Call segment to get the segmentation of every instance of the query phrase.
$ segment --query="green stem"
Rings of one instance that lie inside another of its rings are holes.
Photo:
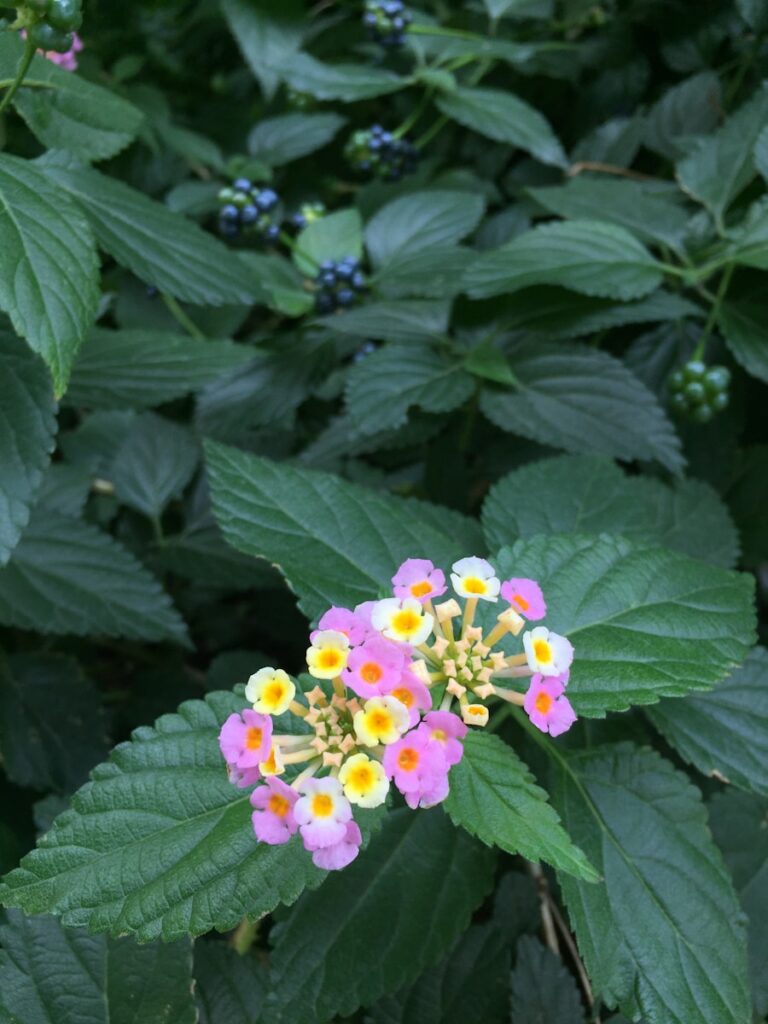
[[[32,38],[27,38],[24,53],[22,57],[15,77],[8,91],[5,95],[0,103],[0,115],[4,112],[8,106],[21,85],[32,62],[36,48]]]
[[[288,249],[297,256],[308,263],[318,271],[321,264],[302,249],[287,232],[281,230],[279,238]]]
[[[398,139],[403,137],[415,125],[422,115],[427,107],[431,98],[432,93],[432,89],[427,89],[423,93],[419,102],[398,128],[392,132],[393,137]]]
[[[707,342],[717,321],[721,306],[727,292],[735,267],[733,263],[726,267],[722,275],[701,336],[694,351],[692,358],[700,361],[704,355]]]
[[[414,145],[416,149],[423,149],[437,135],[448,122],[449,118],[445,116],[441,116],[415,141]]]
[[[438,26],[423,24],[411,24],[408,29],[408,33],[416,35],[429,35],[460,39],[478,43],[485,43],[485,37],[467,31]]]
[[[204,334],[184,311],[174,297],[166,293],[162,293],[162,298],[164,303],[172,315],[184,330],[192,337],[199,341],[205,341],[206,337]]]

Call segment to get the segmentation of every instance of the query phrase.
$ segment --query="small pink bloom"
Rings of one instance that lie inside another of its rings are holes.
[[[562,677],[545,677],[537,674],[532,677],[530,685],[525,697],[524,708],[532,723],[543,732],[547,732],[554,737],[568,730],[575,721],[577,717],[568,699],[563,695],[565,687]]]
[[[343,841],[346,835],[346,826],[352,817],[351,805],[345,796],[338,780],[332,777],[307,779],[300,787],[303,794],[295,804],[293,813],[298,825],[306,849],[310,852],[335,845]]]
[[[373,609],[378,602],[376,601],[367,601],[355,606],[354,613],[363,623],[368,633],[374,633],[375,631],[372,622],[372,615]]]
[[[63,69],[69,71],[77,71],[78,63],[76,55],[84,49],[84,44],[77,33],[73,33],[73,42],[70,50],[63,53],[59,53],[55,51],[38,51],[44,57]],[[21,36],[26,39],[26,32],[22,30]]]
[[[334,606],[324,613],[318,624],[318,630],[313,631],[309,637],[313,644],[317,633],[330,630],[342,633],[347,637],[351,646],[360,645],[371,630],[370,625],[365,619],[347,608]]]
[[[228,765],[228,775],[230,783],[234,785],[238,788],[249,788],[261,780],[262,776],[259,767],[240,769],[232,765]]]
[[[528,620],[536,621],[542,619],[546,614],[547,607],[539,584],[533,580],[524,578],[513,578],[502,583],[501,590],[501,597],[509,602],[511,608]]]
[[[256,768],[260,762],[266,760],[270,753],[272,732],[272,720],[270,716],[259,714],[246,708],[241,715],[234,713],[228,717],[220,732],[219,741],[221,751],[228,765],[241,770]]]
[[[419,731],[426,736],[429,742],[439,746],[449,767],[457,764],[463,758],[464,748],[462,741],[468,732],[468,726],[456,715],[447,711],[433,711],[425,715],[423,722],[419,727]]]
[[[399,740],[386,748],[383,759],[383,765],[387,775],[406,798],[410,806],[415,807],[427,794],[431,794],[438,788],[441,775],[447,777],[448,765],[441,749],[435,743],[430,743],[428,737],[417,729],[408,733]]]
[[[342,673],[343,682],[360,697],[371,698],[389,692],[387,688],[397,683],[402,675],[406,660],[406,653],[401,646],[378,635],[374,635],[350,652],[347,667]]]
[[[402,673],[399,679],[381,690],[385,694],[396,698],[407,708],[409,716],[409,728],[417,725],[421,716],[421,712],[428,711],[432,706],[432,699],[429,691],[425,684],[412,672],[407,667]]]
[[[359,826],[351,819],[346,826],[346,833],[343,839],[331,846],[315,850],[312,854],[313,863],[319,868],[330,870],[337,870],[342,869],[352,862],[358,855],[362,839]]]
[[[429,782],[426,780],[421,790],[404,794],[408,806],[414,810],[418,808],[427,809],[441,803],[447,796],[449,792],[449,785],[448,772],[437,776],[433,776]]]
[[[401,599],[415,598],[422,604],[428,600],[438,597],[446,592],[445,577],[444,573],[433,565],[431,561],[424,559],[407,559],[399,568],[392,579],[395,596]]]
[[[271,845],[286,843],[299,828],[292,809],[299,798],[297,791],[275,776],[269,776],[266,781],[266,785],[255,788],[250,797],[250,803],[255,809],[252,815],[253,828],[257,839]]]

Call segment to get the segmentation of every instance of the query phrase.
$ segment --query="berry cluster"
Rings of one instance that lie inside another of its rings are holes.
[[[709,422],[717,412],[722,411],[728,405],[729,395],[730,372],[725,366],[708,366],[700,360],[691,360],[681,369],[673,372],[668,381],[668,386],[671,393],[671,405],[675,411],[699,423]]]
[[[301,230],[309,224],[321,219],[326,214],[326,209],[323,203],[319,202],[303,203],[298,211],[291,218],[291,223],[297,230]]]
[[[384,47],[397,47],[403,44],[407,27],[413,17],[401,0],[366,0],[363,22],[371,39]]]
[[[71,51],[75,42],[75,32],[80,28],[82,21],[81,0],[27,0],[24,5],[36,20],[27,26],[27,36],[39,50],[63,54]]]
[[[352,305],[357,295],[365,290],[366,283],[357,258],[347,257],[339,261],[327,260],[321,263],[316,280],[316,288],[315,307],[319,313],[330,313],[340,307],[344,308]]]
[[[280,199],[272,189],[255,187],[249,179],[237,178],[231,186],[222,188],[218,194],[218,200],[220,205],[218,227],[221,234],[228,238],[235,238],[241,234],[256,235],[267,241],[273,241],[280,235],[280,221],[273,216]]]
[[[415,172],[418,161],[418,151],[409,140],[396,138],[391,132],[385,130],[379,125],[374,125],[370,129],[356,131],[349,140],[345,148],[345,156],[354,169],[361,172],[370,172],[388,181],[397,181],[404,175]]]

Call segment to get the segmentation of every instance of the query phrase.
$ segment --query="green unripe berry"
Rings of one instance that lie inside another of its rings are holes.
[[[71,49],[74,41],[72,33],[64,33],[46,23],[39,23],[29,28],[28,37],[34,44],[36,48],[45,51],[52,51],[60,53],[66,53]]]
[[[670,401],[670,405],[674,412],[681,414],[687,413],[688,409],[688,402],[684,394],[680,392],[676,392],[671,395]]]
[[[219,192],[217,198],[220,203],[232,203],[234,198],[235,193],[233,189],[229,187],[223,187]]]
[[[26,7],[35,14],[45,16],[48,10],[51,0],[25,0],[22,6]]]
[[[729,404],[729,393],[725,390],[717,393],[709,398],[709,403],[715,412],[723,411]]]
[[[714,415],[714,410],[710,404],[706,403],[702,403],[691,410],[690,413],[691,418],[694,422],[702,424],[710,422]]]
[[[47,20],[54,28],[67,32],[79,29],[82,23],[81,0],[51,0],[47,16]]]
[[[686,364],[683,370],[684,375],[688,381],[698,381],[703,379],[707,369],[706,365],[701,361],[697,360],[692,360]]]
[[[704,386],[700,381],[692,381],[686,384],[683,393],[689,405],[697,405],[705,402],[707,396]]]
[[[682,371],[678,370],[671,374],[668,380],[668,389],[674,394],[682,391],[686,383],[686,379]]]
[[[247,193],[239,191],[234,191],[232,197],[231,202],[239,208],[243,208],[251,202],[251,198]]]
[[[727,391],[730,381],[730,373],[725,367],[717,366],[713,366],[708,369],[704,377],[704,385],[708,393],[712,395]]]

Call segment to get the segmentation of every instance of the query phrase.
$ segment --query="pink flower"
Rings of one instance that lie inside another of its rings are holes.
[[[419,806],[422,800],[433,797],[436,793],[444,790],[443,796],[448,793],[447,784],[448,763],[438,745],[430,742],[427,736],[417,729],[410,732],[385,749],[383,761],[384,769],[389,778],[393,780],[411,808]],[[440,780],[443,776],[446,781],[444,785]]]
[[[407,559],[401,565],[392,579],[395,596],[401,599],[410,598],[415,598],[421,603],[440,596],[446,592],[445,577],[444,573],[434,566],[432,562],[426,559]]]
[[[242,712],[242,716],[236,713],[231,714],[222,727],[219,737],[220,749],[228,765],[238,769],[253,769],[268,757],[271,748],[272,720],[270,716],[259,714],[251,710],[247,709]]]
[[[532,723],[543,732],[547,732],[554,737],[568,730],[575,721],[577,717],[568,699],[563,696],[565,685],[562,677],[545,677],[537,673],[532,679],[525,697],[524,708]],[[567,673],[564,674],[567,682]]]
[[[359,645],[371,631],[370,623],[363,617],[346,608],[334,606],[324,613],[318,624],[318,630],[313,631],[310,636],[312,644],[318,632],[330,630],[342,633],[347,637],[351,646]]]
[[[420,712],[429,710],[432,706],[432,698],[426,685],[412,672],[407,667],[397,681],[383,688],[382,692],[399,700],[407,709],[409,716],[409,728],[417,725],[420,719]]]
[[[347,668],[341,673],[344,683],[360,697],[369,698],[381,695],[398,682],[402,674],[406,660],[406,653],[401,646],[376,634],[366,640],[362,645],[353,649],[349,655]]]
[[[266,781],[266,785],[258,787],[251,793],[250,802],[255,809],[252,815],[253,828],[257,839],[271,845],[286,843],[299,828],[292,809],[299,798],[297,791],[275,776],[270,776]]]
[[[427,809],[441,803],[447,796],[449,792],[449,783],[447,770],[444,774],[432,777],[431,785],[427,784],[420,792],[405,793],[405,798],[410,808],[414,810],[418,808]]]
[[[333,845],[315,850],[312,854],[313,863],[319,868],[330,870],[339,870],[351,863],[358,855],[362,839],[360,829],[353,819],[346,824],[346,833],[343,839]]]
[[[534,621],[542,619],[546,614],[547,607],[539,584],[533,580],[524,578],[513,578],[504,582],[501,587],[501,597],[508,601],[513,610],[517,612],[527,619]]]
[[[344,795],[341,784],[334,777],[308,778],[300,787],[302,795],[295,805],[293,812],[306,849],[311,852],[341,843],[347,834],[347,824],[352,818],[351,805]]]
[[[234,785],[238,788],[249,788],[261,780],[262,776],[259,767],[240,769],[232,765],[228,765],[228,775],[230,783]]]
[[[459,763],[463,756],[464,747],[461,741],[466,736],[468,729],[466,724],[456,715],[447,711],[432,711],[425,716],[423,721],[419,728],[419,732],[426,736],[430,744],[436,744],[442,752],[449,767]]]
[[[376,601],[367,601],[355,606],[354,613],[363,623],[368,633],[372,633],[376,632],[372,624],[372,613],[373,609],[378,602]]]
[[[54,51],[49,51],[37,50],[41,55],[63,69],[69,71],[77,71],[78,63],[76,55],[84,49],[84,45],[79,35],[75,32],[73,36],[72,46],[68,51],[61,53]],[[27,35],[26,30],[22,30],[20,34],[22,38],[26,39]]]

